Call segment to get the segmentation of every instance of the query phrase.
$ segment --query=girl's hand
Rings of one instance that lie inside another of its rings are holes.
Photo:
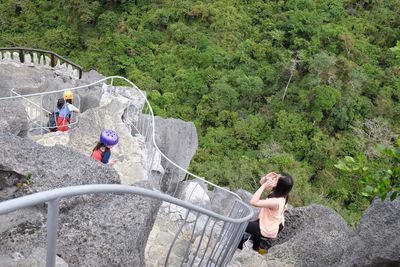
[[[262,186],[267,189],[268,187],[268,189],[272,189],[272,188],[276,187],[277,183],[277,179],[267,179]]]
[[[116,160],[114,160],[110,159],[108,164],[111,166],[115,164],[116,162]]]
[[[278,174],[274,172],[271,172],[269,173],[260,179],[260,184],[262,185],[268,180],[276,180],[277,182],[277,179],[279,175],[280,174]]]

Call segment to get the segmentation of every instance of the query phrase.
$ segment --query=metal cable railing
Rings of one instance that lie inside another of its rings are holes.
[[[83,90],[89,90],[97,85],[102,87],[104,91],[117,96],[125,94],[122,86],[114,86],[114,80],[126,83],[137,92],[140,97],[141,105],[128,105],[123,119],[126,126],[130,128],[131,134],[140,136],[147,150],[146,168],[148,177],[152,178],[155,174],[153,170],[155,161],[161,162],[163,174],[158,179],[158,183],[153,185],[158,192],[154,191],[157,197],[161,196],[163,192],[180,201],[167,201],[172,204],[165,205],[164,216],[169,217],[178,216],[174,237],[171,240],[170,248],[159,257],[165,258],[164,266],[225,266],[231,258],[238,242],[244,231],[248,221],[252,216],[253,212],[240,198],[237,194],[210,182],[188,171],[175,163],[170,159],[171,155],[165,155],[158,147],[155,136],[155,121],[153,111],[150,104],[142,91],[134,84],[126,78],[118,76],[111,76],[89,84],[67,89],[73,91],[76,96]],[[39,96],[59,95],[63,90],[24,95],[16,95],[2,99],[28,99]],[[190,244],[186,249],[183,255],[179,252],[180,257],[178,261],[173,255],[177,254],[177,244],[179,240],[185,240]],[[52,209],[56,209],[55,204],[49,206],[49,213],[56,214]],[[221,217],[211,216],[209,212],[216,214]],[[0,203],[1,208],[4,203]]]

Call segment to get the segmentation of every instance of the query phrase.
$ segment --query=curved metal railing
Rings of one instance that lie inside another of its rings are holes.
[[[116,76],[111,76],[89,84],[67,89],[79,94],[83,90],[89,90],[94,87],[101,86],[102,90],[117,96],[123,94],[123,87],[113,85],[116,80],[126,83],[142,97],[143,105],[132,105],[127,108],[124,124],[130,128],[133,135],[137,134],[141,135],[147,151],[146,169],[149,180],[163,172],[158,184],[154,184],[155,189],[162,192],[154,193],[159,196],[164,192],[174,198],[179,199],[190,206],[184,205],[180,202],[168,201],[173,204],[163,205],[164,216],[178,216],[175,235],[171,240],[170,248],[164,253],[156,252],[166,259],[164,265],[197,266],[224,266],[229,262],[244,231],[248,220],[252,217],[253,211],[242,201],[238,195],[188,171],[169,158],[175,155],[167,155],[158,147],[155,136],[155,120],[152,108],[145,95],[136,85],[124,77]],[[47,92],[7,97],[2,99],[28,99],[32,97],[59,94],[66,89]],[[183,257],[181,252],[177,252],[177,242],[183,239],[189,242]],[[214,221],[213,226],[209,227],[211,221],[208,212],[212,212],[221,216],[219,221]],[[154,170],[154,161],[160,161],[163,170]],[[179,262],[172,260],[175,253],[180,255]],[[202,225],[202,218],[206,220],[203,228],[199,230]],[[190,211],[197,211],[196,216]],[[201,209],[193,209],[191,205]],[[207,238],[202,238],[207,234]],[[208,211],[204,213],[204,209]]]
[[[0,62],[3,58],[6,60],[12,60],[17,61],[20,63],[34,63],[44,65],[48,65],[55,69],[56,66],[60,66],[65,63],[67,70],[70,65],[71,69],[72,70],[76,69],[78,73],[77,77],[81,80],[83,71],[82,67],[75,63],[61,56],[56,53],[51,51],[33,48],[17,47],[7,47],[3,48],[0,48]],[[11,53],[8,58],[7,52]]]
[[[126,193],[139,195],[156,199],[182,207],[192,212],[208,216],[207,223],[203,225],[202,234],[202,239],[206,232],[211,233],[214,231],[218,221],[228,224],[233,224],[232,230],[243,232],[245,227],[244,223],[251,219],[252,214],[250,208],[244,205],[242,212],[245,213],[247,208],[248,215],[238,218],[232,218],[218,214],[214,212],[159,192],[133,186],[121,185],[116,185],[94,184],[92,185],[85,185],[66,187],[37,193],[6,201],[0,203],[0,215],[9,213],[10,212],[44,203],[48,203],[47,224],[47,245],[46,266],[55,266],[56,256],[57,231],[58,227],[59,211],[59,203],[62,198],[70,197],[87,194],[100,193]],[[222,251],[218,254],[214,253],[204,261],[204,257],[206,250],[203,254],[202,260],[205,264],[198,266],[225,266],[227,262],[229,249]],[[238,240],[234,239],[231,244],[236,244]]]

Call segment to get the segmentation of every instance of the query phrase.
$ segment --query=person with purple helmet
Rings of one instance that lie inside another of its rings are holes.
[[[113,146],[117,144],[119,140],[117,133],[115,131],[106,129],[101,132],[100,136],[99,141],[96,145],[92,151],[91,157],[102,162],[102,163],[111,165],[115,164],[115,160],[110,159],[111,155],[111,151],[110,150]]]

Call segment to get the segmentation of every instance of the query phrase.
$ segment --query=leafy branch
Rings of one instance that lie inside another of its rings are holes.
[[[390,199],[393,201],[399,193],[400,189],[400,139],[398,139],[395,147],[387,147],[381,144],[377,145],[377,148],[380,153],[380,157],[370,160],[364,155],[360,155],[355,158],[348,156],[338,162],[335,167],[348,175],[355,175],[361,177],[364,188],[361,194],[366,197],[373,198],[379,196],[383,201],[391,191]]]

